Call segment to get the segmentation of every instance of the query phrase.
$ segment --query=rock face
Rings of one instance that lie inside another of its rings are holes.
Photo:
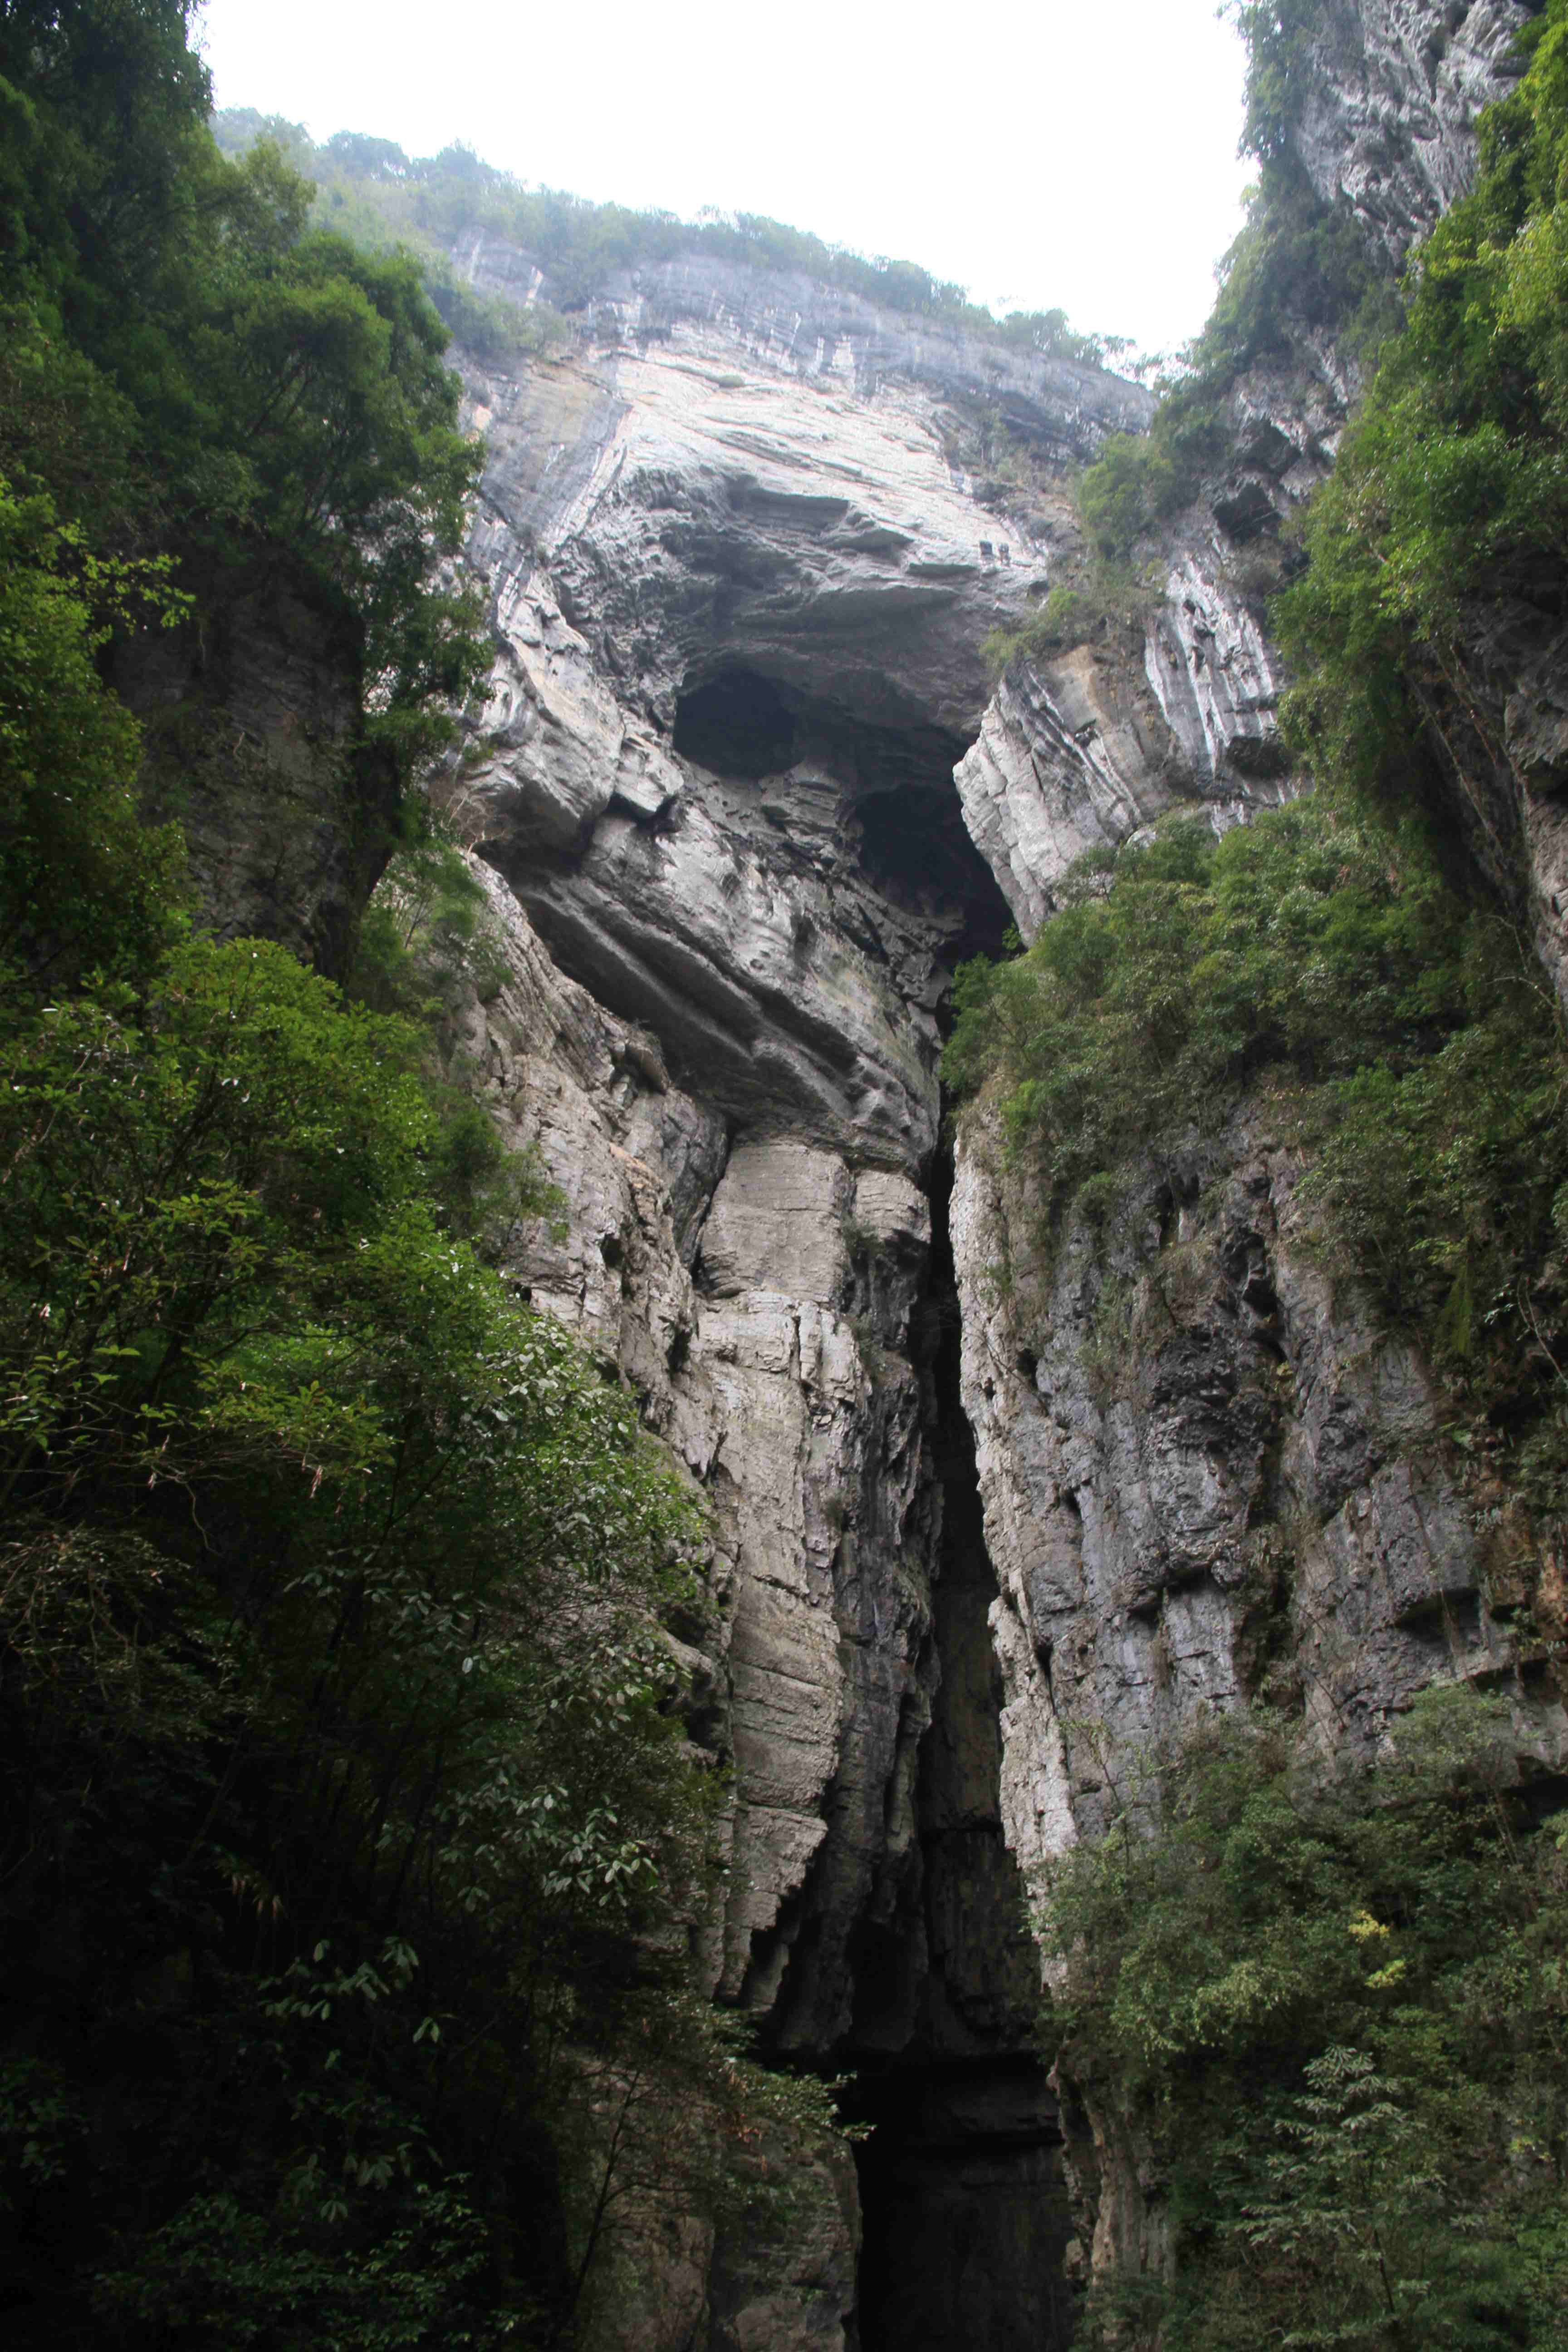
[[[542,790],[556,805],[533,818],[560,839],[578,836],[674,722],[679,698],[728,669],[755,670],[838,714],[881,728],[972,730],[985,693],[979,642],[999,619],[1021,614],[1044,572],[1040,539],[994,505],[961,462],[966,423],[978,412],[1003,418],[1048,462],[1082,461],[1110,431],[1140,430],[1152,410],[1148,394],[1097,371],[915,325],[804,281],[690,263],[648,270],[591,312],[582,347],[517,379],[474,373],[471,392],[490,454],[473,556],[493,587],[501,645],[495,713],[510,729],[497,789],[513,791],[536,771],[514,753],[552,729],[591,738],[569,782],[552,742]],[[515,291],[526,257],[475,238],[458,253],[480,289]],[[599,723],[574,709],[574,682]]]
[[[980,1125],[962,1140],[950,1220],[942,1174],[939,1013],[957,961],[1047,920],[1065,866],[1184,800],[1227,824],[1299,788],[1278,742],[1279,662],[1258,621],[1279,517],[1325,473],[1356,385],[1331,344],[1309,332],[1226,394],[1223,459],[1164,540],[1163,584],[1142,618],[991,681],[983,640],[1024,620],[1079,543],[1063,470],[1149,418],[1149,396],[1111,376],[892,314],[805,280],[677,259],[610,286],[556,357],[465,373],[489,459],[468,560],[491,614],[495,664],[446,799],[488,891],[499,981],[454,1016],[453,1062],[563,1191],[566,1223],[514,1236],[509,1272],[638,1392],[647,1422],[712,1499],[717,1633],[684,1651],[691,1735],[734,1768],[730,1881],[709,1979],[795,2059],[862,2070],[878,2133],[860,2159],[867,2245],[856,2307],[854,2219],[842,2179],[824,2174],[790,2242],[766,2255],[649,2221],[642,2297],[612,2315],[605,2339],[653,2352],[1056,2346],[1071,2333],[1064,2119],[1098,2262],[1117,2245],[1158,2263],[1163,2226],[1107,2114],[1059,2110],[1032,2049],[1039,1971],[1023,1921],[1027,1873],[1099,1823],[1153,1745],[1260,1691],[1298,1697],[1324,1748],[1375,1744],[1387,1716],[1432,1679],[1535,1674],[1510,1625],[1510,1528],[1483,1519],[1447,1459],[1427,1377],[1325,1280],[1295,1193],[1296,1163],[1259,1108],[1127,1204],[1110,1255],[1081,1232],[1029,1278],[1030,1210]],[[1469,113],[1498,80],[1517,7],[1336,0],[1313,35],[1300,160],[1396,256],[1465,182]],[[1499,647],[1500,771],[1477,825],[1527,830],[1544,895],[1568,906],[1568,838],[1556,823],[1568,731],[1551,650]],[[236,924],[295,886],[295,848],[326,877],[294,928],[319,948],[351,899],[364,827],[296,845],[258,804],[266,854],[236,879],[215,851],[215,900]],[[528,299],[552,289],[530,257],[472,231],[455,248],[473,284]],[[333,718],[281,695],[258,732],[332,746]],[[1568,1735],[1543,1696],[1535,1734]]]
[[[385,863],[399,793],[392,761],[363,740],[360,699],[361,646],[310,583],[276,566],[257,569],[247,581],[226,580],[221,593],[202,604],[202,624],[127,638],[115,646],[111,683],[142,721],[144,746],[142,792],[150,815],[176,814],[185,835],[192,876],[206,917],[220,935],[279,938],[328,972],[342,969],[365,899]]]
[[[695,1662],[701,1727],[738,1769],[731,1904],[717,1979],[731,1995],[764,2006],[778,1997],[801,1922],[791,1906],[825,1843],[838,1889],[832,1913],[816,1916],[813,1989],[795,2032],[808,2048],[831,2047],[847,2023],[846,1946],[878,1867],[910,1837],[913,1745],[926,1719],[921,1656],[929,1624],[930,1493],[921,1475],[919,1386],[902,1349],[930,1240],[925,1198],[898,1171],[862,1168],[797,1139],[733,1139],[721,1116],[672,1087],[652,1037],[616,1020],[553,965],[504,883],[482,866],[508,979],[488,1003],[470,1002],[455,1040],[467,1075],[520,1149],[533,1148],[570,1203],[562,1238],[541,1227],[517,1238],[508,1270],[643,1397],[647,1420],[709,1490],[715,1507],[723,1655]]]
[[[975,1429],[990,1548],[1002,1591],[992,1618],[1006,1689],[1003,1797],[1010,1842],[1028,1867],[1104,1824],[1108,1809],[1137,1798],[1137,1772],[1210,1709],[1260,1696],[1300,1709],[1323,1749],[1372,1748],[1417,1691],[1438,1681],[1544,1675],[1543,1647],[1514,1639],[1516,1530],[1461,1482],[1440,1434],[1444,1403],[1411,1348],[1389,1339],[1328,1274],[1295,1192],[1300,1161],[1256,1112],[1132,1192],[1108,1241],[1082,1224],[1068,1232],[1051,1266],[1003,1274],[1028,1207],[983,1126],[969,1129],[955,1191],[952,1224],[963,1279],[964,1395]],[[1560,1752],[1568,1723],[1549,1687],[1531,1737]]]
[[[1160,592],[1148,594],[1143,613],[1055,657],[1030,656],[1013,663],[985,712],[977,740],[954,772],[967,825],[1000,881],[1026,939],[1053,909],[1052,885],[1084,850],[1117,843],[1180,801],[1205,803],[1222,826],[1293,791],[1275,719],[1283,673],[1258,617],[1279,579],[1278,522],[1327,473],[1354,388],[1353,379],[1321,340],[1303,333],[1290,363],[1271,362],[1246,372],[1219,404],[1223,458],[1163,539]]]
[[[1148,415],[1147,396],[1113,378],[891,322],[818,289],[675,268],[598,310],[579,349],[513,378],[470,377],[491,457],[470,559],[490,601],[497,654],[489,698],[449,797],[487,887],[500,986],[461,1009],[452,1053],[518,1150],[534,1150],[567,1199],[565,1230],[518,1235],[509,1271],[639,1391],[647,1421],[710,1496],[718,1636],[688,1656],[692,1731],[735,1768],[729,1902],[710,1960],[716,1991],[757,2011],[781,2052],[877,2068],[888,2161],[870,2189],[880,2248],[907,2236],[915,2210],[941,2212],[949,2252],[1001,2199],[986,2244],[998,2347],[1034,2345],[1062,2296],[1058,2255],[1068,2231],[1055,2104],[1029,2045],[1037,1983],[1000,1809],[1001,1748],[987,1611],[995,1592],[960,1404],[954,1275],[930,1196],[939,1137],[938,1012],[959,957],[1000,944],[1009,907],[966,828],[952,779],[990,693],[980,643],[1044,587],[1068,509],[1053,469]],[[771,2279],[723,2244],[650,2254],[647,2307],[616,2322],[655,2352],[705,2326],[712,2346],[840,2345],[850,2311],[848,2242],[826,2189],[805,2240]],[[966,464],[977,408],[1028,439],[1035,471],[1029,530],[1008,519]],[[900,2326],[891,2289],[854,2322],[868,2352]],[[521,259],[476,247],[468,255],[480,285],[515,283]],[[956,2064],[963,2095],[928,2084]]]
[[[924,1189],[938,1139],[937,1011],[958,956],[999,943],[1007,908],[965,831],[951,780],[987,698],[981,639],[1022,613],[1047,578],[1048,495],[1036,538],[997,520],[958,457],[971,411],[1004,411],[1049,468],[1146,418],[1147,395],[1107,375],[910,326],[802,282],[672,264],[600,303],[574,352],[510,378],[470,376],[490,457],[470,560],[492,603],[496,671],[453,807],[488,869],[510,982],[470,1015],[463,1047],[519,1145],[536,1144],[569,1202],[569,1239],[521,1247],[515,1272],[638,1385],[650,1420],[714,1496],[726,1626],[715,1703],[737,1769],[732,1888],[721,1987],[769,2016],[780,2044],[825,2056],[854,2039],[858,1934],[900,1907],[918,1870],[914,1761],[936,1682],[931,1606],[942,1509],[928,1440],[931,1388],[920,1316],[931,1232]],[[472,239],[461,255],[480,287],[532,287],[527,258]]]
[[[1539,8],[1514,0],[1331,0],[1308,38],[1305,106],[1292,141],[1314,188],[1327,202],[1342,195],[1377,242],[1391,268],[1398,268],[1411,246],[1470,184],[1475,161],[1474,123],[1479,113],[1521,68],[1510,52],[1518,27]]]

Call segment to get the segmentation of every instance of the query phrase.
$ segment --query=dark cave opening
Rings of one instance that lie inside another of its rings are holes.
[[[949,961],[1000,952],[1012,917],[990,868],[969,838],[952,773],[969,746],[965,735],[928,722],[896,724],[869,721],[751,669],[731,667],[689,687],[679,700],[672,741],[677,751],[729,782],[756,784],[776,778],[779,789],[764,803],[770,822],[787,831],[792,813],[792,768],[809,772],[805,795],[820,790],[819,777],[830,778],[838,789],[843,834],[868,884],[900,913],[937,927]]]
[[[912,1958],[924,1956],[913,2033],[900,2052],[860,2060],[858,2113],[873,2130],[856,2148],[864,2230],[858,2301],[860,2352],[1059,2352],[1071,2343],[1077,2303],[1064,2264],[1073,2225],[1062,2167],[1062,2129],[1043,2053],[1048,2032],[1019,1872],[1004,1842],[1000,1811],[1000,1688],[988,1618],[998,1587],[985,1543],[973,1439],[960,1397],[960,1325],[949,1216],[952,1163],[942,1154],[931,1181],[932,1252],[921,1349],[929,1381],[928,1436],[942,1493],[943,1520],[931,1633],[942,1672],[919,1760],[916,1804],[921,1854],[921,1917],[868,1933],[858,1957],[856,2034],[864,2048],[888,2050],[882,2025],[907,1996]]]
[[[864,2235],[857,2290],[860,2352],[1057,2352],[1071,2343],[1076,2299],[1065,2278],[1064,2255],[1073,2228],[1062,2181],[1059,2130],[1041,2062],[1021,2055],[891,2067],[872,2081],[861,2077],[861,2113],[874,2129],[856,2151]]]
[[[759,673],[731,668],[682,694],[679,701],[672,742],[676,752],[719,774],[757,781],[787,769],[795,756],[796,719],[777,686]]]
[[[1013,918],[991,871],[971,841],[955,789],[949,781],[945,790],[880,791],[861,801],[856,810],[862,869],[879,892],[900,909],[941,923],[946,935],[948,955],[954,963],[977,955],[999,956]]]

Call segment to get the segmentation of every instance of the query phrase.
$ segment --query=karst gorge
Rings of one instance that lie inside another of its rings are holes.
[[[3,1314],[0,2304],[10,2345],[324,2352],[512,2343],[543,2352],[1251,2352],[1268,2346],[1568,2346],[1568,0],[1241,0],[1254,194],[1206,330],[1152,392],[1057,312],[995,318],[911,264],[871,262],[755,216],[684,223],[530,189],[457,146],[434,158],[212,105],[182,0],[0,0],[0,1303]]]

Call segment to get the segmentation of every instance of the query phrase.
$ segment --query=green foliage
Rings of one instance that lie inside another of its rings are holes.
[[[1052,587],[1037,612],[1015,628],[993,631],[981,649],[994,676],[1000,676],[1015,660],[1030,657],[1050,659],[1111,632],[1122,632],[1135,625],[1146,613],[1157,593],[1152,583],[1129,565],[1100,557],[1093,560],[1071,587],[1063,583]]]
[[[946,1072],[960,1087],[992,1087],[1014,1145],[1040,1173],[1050,1241],[1070,1214],[1105,1213],[1122,1171],[1174,1157],[1197,1133],[1214,1134],[1247,1089],[1270,1086],[1278,1116],[1312,1150],[1302,1196],[1321,1204],[1331,1263],[1354,1277],[1384,1323],[1418,1332],[1489,1451],[1506,1444],[1509,1471],[1525,1493],[1550,1509],[1568,1456],[1562,1377],[1568,1291],[1563,1240],[1568,1166],[1563,1050],[1552,1010],[1525,949],[1496,917],[1465,903],[1443,882],[1425,836],[1408,824],[1399,834],[1311,801],[1268,814],[1216,840],[1204,821],[1178,818],[1145,845],[1080,860],[1032,948],[1012,962],[969,964],[960,974]]]
[[[1247,60],[1241,151],[1267,162],[1279,160],[1287,152],[1289,136],[1299,121],[1310,83],[1310,37],[1324,32],[1321,0],[1229,0],[1224,13],[1237,25],[1246,46]]]
[[[1247,1081],[1273,1067],[1312,1080],[1350,1074],[1380,1056],[1407,1067],[1464,1019],[1463,912],[1414,839],[1400,846],[1376,831],[1305,803],[1267,814],[1217,839],[1205,819],[1176,818],[1146,843],[1083,858],[1061,888],[1062,906],[1026,953],[1010,963],[966,965],[960,980],[947,1073],[969,1089],[1000,1076],[1012,1132],[1041,1153],[1052,1201],[1062,1210],[1080,1182],[1143,1147],[1170,1149],[1198,1119],[1212,1120]]]
[[[426,1093],[438,1114],[425,1164],[428,1189],[442,1204],[447,1228],[499,1256],[520,1222],[546,1217],[560,1238],[564,1198],[548,1178],[537,1150],[509,1150],[473,1085],[462,1055],[447,1045],[450,1024],[468,991],[488,1002],[506,978],[504,946],[478,870],[432,820],[419,837],[392,857],[362,921],[347,992],[370,1009],[416,1021],[430,1040],[423,1058]]]
[[[494,992],[505,975],[505,962],[484,886],[457,846],[432,823],[418,840],[403,847],[389,863],[361,926],[351,992],[374,1009],[427,1018],[449,1008],[464,987],[471,987],[482,998]]]
[[[183,845],[173,829],[145,830],[139,821],[132,788],[139,758],[139,734],[130,716],[100,683],[92,659],[116,617],[148,603],[170,618],[174,607],[161,567],[109,563],[91,555],[77,531],[58,527],[47,498],[16,499],[0,478],[0,963],[21,968],[33,982],[58,986],[89,965],[123,969],[145,962],[171,931],[173,894],[183,859]]]
[[[1010,312],[1000,321],[998,331],[1003,341],[1044,356],[1065,359],[1097,368],[1114,362],[1131,347],[1128,338],[1082,334],[1070,329],[1065,310],[1054,309],[1045,312]]]
[[[358,647],[363,727],[408,761],[435,741],[479,653],[471,611],[440,584],[475,466],[416,259],[309,223],[310,190],[265,141],[237,164],[216,150],[181,0],[4,0],[0,19],[0,1847],[7,2023],[0,2042],[0,2202],[7,2230],[7,2318],[17,2342],[256,2347],[563,2345],[614,2262],[618,2213],[765,2206],[758,2147],[806,2145],[828,2117],[825,2093],[765,2076],[691,1998],[685,1954],[709,1904],[722,1775],[684,1738],[682,1668],[663,1624],[702,1619],[700,1499],[640,1426],[636,1402],[487,1264],[517,1221],[559,1211],[536,1160],[510,1154],[451,1059],[451,1015],[505,973],[482,885],[452,845],[409,821],[344,993],[268,942],[192,936],[177,827],[138,823],[139,730],[99,674],[132,630],[203,619],[274,572]],[[640,2084],[637,2132],[582,2127],[584,2085]],[[339,141],[335,163],[367,185],[396,157]]]
[[[1568,17],[1553,0],[1529,29],[1531,60],[1517,89],[1482,120],[1482,172],[1474,191],[1450,209],[1421,249],[1404,333],[1387,346],[1375,383],[1345,436],[1333,478],[1313,500],[1303,531],[1310,568],[1278,607],[1281,637],[1300,675],[1286,706],[1286,723],[1323,775],[1345,786],[1405,796],[1418,786],[1424,758],[1458,750],[1461,770],[1472,757],[1473,694],[1466,679],[1465,635],[1474,598],[1507,588],[1545,607],[1559,592],[1565,521],[1563,432],[1568,418],[1568,344],[1561,331],[1568,259],[1558,181],[1568,148]]]
[[[132,987],[101,981],[43,1009],[15,1000],[8,1023],[0,1156],[8,1172],[0,1273],[0,1465],[9,1507],[0,1583],[8,1868],[50,1855],[51,1911],[82,1921],[81,1999],[110,2038],[142,2008],[159,2017],[156,2052],[105,2087],[47,2032],[1,2105],[10,2198],[34,2261],[49,2267],[68,2233],[116,2340],[293,2344],[328,2311],[346,2345],[499,2340],[542,2299],[559,2321],[581,2286],[544,2246],[499,2267],[498,2242],[574,2164],[595,2165],[549,2122],[563,2063],[617,2065],[626,1999],[665,2000],[636,1949],[701,1897],[716,1784],[684,1748],[659,1614],[689,1608],[701,1514],[636,1419],[555,1325],[513,1302],[428,1194],[443,1126],[417,1074],[420,1037],[405,1021],[351,1006],[276,946],[192,941]],[[746,2101],[715,2057],[712,2096]],[[477,2204],[455,2174],[479,2168]]]
[[[1206,477],[1221,471],[1233,457],[1233,436],[1223,409],[1226,393],[1246,368],[1286,352],[1301,330],[1333,330],[1339,348],[1352,355],[1371,353],[1400,323],[1400,305],[1348,206],[1325,207],[1290,160],[1271,161],[1249,200],[1247,221],[1222,264],[1220,288],[1208,322],[1160,386],[1163,399],[1146,436],[1112,436],[1077,482],[1075,495],[1086,530],[1102,560],[1124,563],[1137,545],[1189,504]]]
[[[1130,2341],[1194,2352],[1286,2344],[1560,2346],[1568,2328],[1568,2245],[1562,2230],[1562,2116],[1568,2089],[1568,2023],[1559,1956],[1568,1907],[1559,1822],[1540,1829],[1514,1775],[1507,1706],[1452,1689],[1427,1693],[1395,1729],[1394,1757],[1376,1770],[1325,1779],[1321,1760],[1299,1755],[1278,1721],[1217,1723],[1162,1769],[1157,1827],[1144,1790],[1101,1838],[1062,1857],[1042,1894],[1042,1926],[1065,1973],[1066,2067],[1119,2093],[1154,2144],[1177,2235],[1177,2284],[1145,2297]]]
[[[72,0],[58,8],[14,0],[0,15],[0,104],[15,140],[0,187],[0,314],[5,320],[0,464],[23,495],[43,492],[99,558],[161,558],[209,604],[236,590],[258,562],[285,565],[358,630],[368,727],[411,758],[445,734],[438,706],[466,687],[482,656],[474,611],[442,583],[441,564],[457,544],[478,454],[458,429],[458,383],[439,363],[447,332],[406,257],[372,255],[307,224],[310,190],[265,143],[237,164],[221,157],[207,129],[208,78],[185,40],[191,12],[183,0]],[[123,604],[106,616],[121,629],[132,619]]]

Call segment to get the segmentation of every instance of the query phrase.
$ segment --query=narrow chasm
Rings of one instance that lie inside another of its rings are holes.
[[[986,1548],[973,1436],[961,1402],[959,1310],[949,1220],[952,1164],[944,1153],[932,1181],[932,1276],[923,1311],[931,1446],[943,1507],[931,1638],[939,1673],[930,1727],[920,1747],[916,1802],[921,1850],[917,1911],[867,1933],[858,1958],[856,2036],[863,2051],[885,2043],[883,2008],[909,1980],[910,1946],[924,1955],[910,2036],[895,2053],[860,2059],[860,2116],[873,2129],[857,2151],[864,2230],[858,2294],[860,2352],[1053,2352],[1071,2342],[1074,2305],[1063,2260],[1073,2230],[1062,2168],[1059,2116],[1047,2077],[1037,1955],[1027,1928],[1024,1883],[1004,1840],[1000,1811],[1001,1694],[988,1618],[998,1587]]]

